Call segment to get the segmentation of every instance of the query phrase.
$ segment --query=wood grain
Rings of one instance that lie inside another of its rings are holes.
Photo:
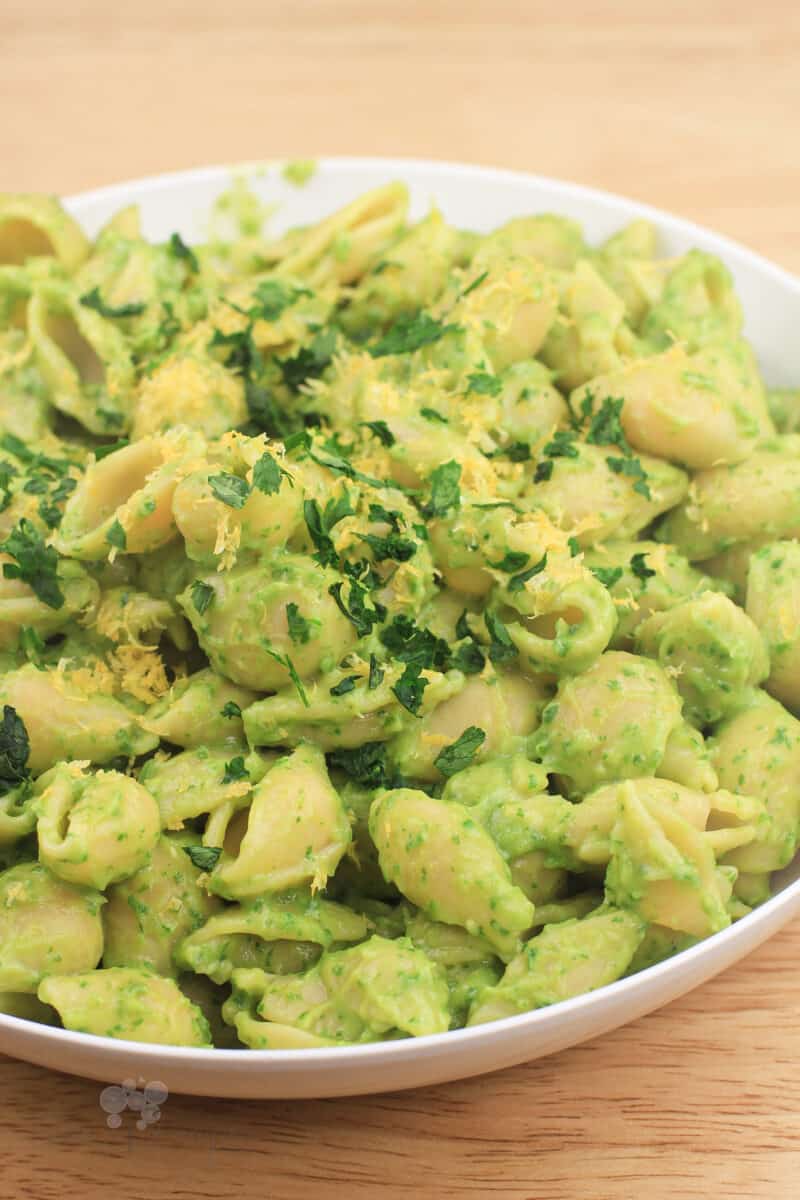
[[[328,152],[433,156],[527,168],[624,192],[715,227],[800,271],[800,178],[796,132],[800,106],[800,9],[795,0],[672,0],[669,5],[591,0],[325,0],[141,0],[125,7],[100,0],[3,0],[0,17],[0,189],[69,192],[136,175],[201,163]],[[204,1200],[227,1195],[298,1200],[330,1194],[352,1200],[471,1197],[516,1200],[695,1200],[791,1200],[800,1191],[800,1036],[799,927],[792,928],[722,977],[663,1011],[587,1046],[494,1076],[412,1093],[359,1100],[257,1104],[169,1097],[159,1124],[145,1131],[107,1129],[96,1085],[0,1058],[4,1108],[0,1200],[82,1200],[111,1195]]]

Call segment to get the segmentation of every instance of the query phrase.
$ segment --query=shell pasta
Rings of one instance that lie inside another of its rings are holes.
[[[412,222],[405,186],[389,182],[313,224],[269,237],[260,205],[238,185],[224,203],[235,228],[200,245],[145,240],[135,207],[115,215],[92,241],[53,197],[0,195],[0,1010],[99,1036],[200,1048],[309,1049],[438,1034],[551,1005],[637,972],[729,926],[770,896],[770,878],[796,855],[800,826],[800,390],[766,391],[726,266],[705,252],[661,257],[655,229],[640,220],[593,246],[574,221],[554,214],[521,215],[485,236],[452,227],[437,209]]]

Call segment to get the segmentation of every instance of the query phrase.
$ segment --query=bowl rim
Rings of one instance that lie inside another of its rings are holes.
[[[126,1060],[134,1053],[157,1058],[162,1065],[245,1066],[252,1070],[273,1064],[303,1073],[315,1064],[346,1066],[349,1058],[379,1063],[408,1059],[449,1046],[455,1051],[469,1043],[501,1041],[512,1031],[556,1024],[595,1004],[600,997],[609,998],[622,993],[634,997],[662,979],[677,974],[682,967],[724,946],[733,946],[758,927],[769,926],[771,916],[800,899],[800,877],[781,888],[775,895],[731,926],[658,963],[589,992],[544,1007],[483,1024],[419,1037],[351,1045],[282,1049],[232,1049],[200,1048],[131,1041],[64,1029],[0,1012],[0,1026],[44,1042],[55,1038],[76,1048]],[[420,171],[448,178],[461,177],[506,182],[528,182],[583,200],[621,209],[627,214],[649,219],[658,226],[668,225],[688,237],[715,243],[723,255],[726,251],[800,296],[800,277],[732,238],[657,207],[605,189],[526,171],[454,161],[408,157],[368,156],[321,156],[314,161],[321,170],[385,169],[386,173]],[[276,158],[195,167],[134,178],[64,196],[65,208],[79,219],[82,208],[103,202],[131,203],[130,190],[221,181],[235,174],[277,169],[294,159]]]

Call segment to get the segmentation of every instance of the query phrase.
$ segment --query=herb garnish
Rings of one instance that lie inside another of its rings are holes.
[[[445,777],[449,778],[470,765],[478,751],[486,739],[486,732],[478,726],[468,726],[456,741],[443,748],[434,760],[434,764]]]
[[[49,607],[56,609],[63,607],[64,597],[57,577],[58,555],[54,548],[46,544],[42,536],[30,520],[22,518],[0,548],[16,561],[2,564],[4,578],[19,579],[28,584],[39,599]]]

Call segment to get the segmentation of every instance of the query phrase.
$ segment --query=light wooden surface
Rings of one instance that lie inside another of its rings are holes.
[[[70,192],[131,176],[208,162],[329,152],[434,156],[527,168],[616,190],[691,216],[800,271],[800,177],[796,135],[800,106],[800,8],[795,0],[674,0],[669,3],[511,0],[150,0],[124,5],[98,0],[2,0],[0,19],[0,189]],[[1,1199],[74,1200],[111,1195],[205,1200],[231,1194],[267,1200],[482,1197],[516,1200],[615,1200],[723,1197],[727,1200],[789,1200],[800,1194],[800,978],[800,927],[795,926],[722,977],[665,1010],[586,1047],[484,1079],[376,1099],[282,1104],[218,1102],[169,1097],[158,1125],[144,1132],[107,1129],[96,1085],[0,1059],[3,1100]]]

